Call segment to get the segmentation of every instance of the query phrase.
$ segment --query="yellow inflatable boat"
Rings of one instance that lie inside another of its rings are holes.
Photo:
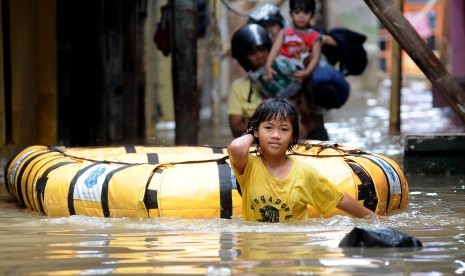
[[[25,148],[11,159],[5,170],[5,181],[9,194],[25,207],[53,217],[76,215],[108,217],[130,217],[137,218],[160,217],[204,218],[230,218],[241,214],[242,201],[234,175],[230,167],[226,148],[177,146],[169,147],[141,146],[125,146],[82,148],[53,147],[37,145]],[[379,214],[386,214],[393,210],[406,208],[408,204],[408,184],[401,169],[393,160],[381,155],[371,154],[355,149],[327,142],[313,141],[303,141],[296,147],[294,155],[300,160],[310,163],[342,190],[358,200],[363,205]],[[324,215],[320,214],[312,207],[308,206],[309,217],[326,217],[345,214],[337,209],[332,210]]]

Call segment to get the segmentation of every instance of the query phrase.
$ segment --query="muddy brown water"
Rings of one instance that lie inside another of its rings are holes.
[[[348,217],[316,218],[288,224],[249,223],[238,218],[226,219],[180,219],[166,218],[150,219],[104,218],[77,216],[58,218],[50,218],[22,208],[9,195],[2,182],[0,189],[0,274],[5,275],[48,275],[169,274],[186,275],[190,274],[209,275],[329,275],[438,275],[465,274],[465,209],[463,204],[465,197],[465,176],[447,176],[407,175],[409,186],[409,208],[391,213],[388,220],[369,219],[365,220]],[[374,93],[363,91],[351,97],[351,101],[339,110],[330,111],[326,115],[326,124],[332,140],[391,157],[402,165],[404,133],[463,132],[463,129],[450,123],[448,110],[430,108],[430,95],[421,88],[415,91],[415,84],[404,102],[415,101],[415,105],[403,105],[403,119],[402,134],[396,137],[387,135],[388,117],[385,91]],[[422,248],[339,248],[338,244],[344,236],[356,226],[373,228],[380,227],[390,227],[417,238],[424,244]],[[217,143],[224,143],[229,140],[226,127],[211,129],[209,134],[201,134]],[[154,143],[169,144],[172,135],[167,131],[154,138]],[[203,138],[208,145],[213,141]]]

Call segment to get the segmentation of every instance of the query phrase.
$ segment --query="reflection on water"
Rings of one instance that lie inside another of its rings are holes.
[[[287,224],[276,224],[243,222],[240,218],[227,219],[114,219],[78,216],[62,218],[48,218],[21,208],[7,193],[3,183],[0,187],[0,275],[64,275],[155,274],[246,275],[287,274],[308,275],[360,275],[381,274],[394,275],[465,274],[465,209],[462,204],[465,193],[465,176],[433,177],[408,176],[410,195],[409,209],[390,214],[389,220],[364,220],[340,216],[327,219],[315,219]],[[389,114],[387,110],[389,86],[382,86],[379,94],[365,91],[352,93],[348,103],[342,109],[329,111],[326,115],[326,126],[332,140],[371,152],[386,155],[401,163],[403,151],[403,135],[410,133],[463,132],[460,128],[451,125],[447,109],[432,109],[430,94],[419,84],[413,83],[402,96],[402,136],[387,136]],[[425,246],[419,249],[373,248],[338,248],[339,241],[356,226],[369,227],[390,227],[418,238]],[[231,139],[228,126],[221,126],[202,133],[201,139],[206,144],[224,146]],[[166,144],[173,144],[167,137],[154,139],[155,144],[163,140]]]
[[[389,111],[390,99],[390,83],[389,79],[383,80],[375,91],[366,91],[362,84],[358,83],[359,78],[351,79],[351,94],[348,102],[340,109],[327,111],[325,118],[325,124],[331,140],[365,150],[374,153],[382,154],[390,157],[401,164],[404,147],[404,135],[413,134],[456,133],[463,133],[465,129],[463,124],[457,125],[453,119],[453,112],[450,107],[433,107],[432,100],[431,84],[425,80],[417,79],[405,80],[405,85],[401,92],[401,105],[400,112],[401,124],[400,135],[389,135],[389,125],[390,115]]]
[[[399,274],[418,273],[465,274],[465,210],[462,202],[465,195],[465,177],[410,177],[410,204],[408,209],[391,214],[389,220],[365,220],[339,216],[327,219],[321,218],[287,224],[275,224],[243,222],[240,218],[226,219],[114,219],[78,216],[62,218],[49,218],[22,209],[12,202],[2,186],[0,206],[0,274],[59,275],[140,274],[262,275],[267,274],[355,274],[366,275],[376,273]],[[338,243],[354,226],[371,227],[391,227],[418,238],[425,246],[419,249],[367,248],[339,248]]]

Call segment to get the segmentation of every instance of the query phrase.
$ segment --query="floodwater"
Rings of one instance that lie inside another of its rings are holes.
[[[4,185],[0,185],[0,275],[104,275],[111,274],[244,275],[438,275],[465,274],[465,210],[463,203],[465,196],[465,176],[443,176],[407,175],[410,195],[409,208],[391,213],[388,220],[371,219],[367,220],[341,216],[313,219],[287,224],[251,223],[236,217],[232,219],[119,219],[76,216],[61,218],[50,218],[21,208],[8,194]],[[403,97],[402,134],[396,137],[387,135],[388,119],[386,88],[382,86],[375,92],[360,91],[351,95],[351,100],[340,110],[328,112],[326,116],[327,127],[332,140],[374,153],[380,153],[393,158],[402,165],[403,137],[408,133],[463,132],[463,128],[455,126],[450,119],[450,110],[431,108],[431,96],[420,83],[412,83]],[[414,237],[422,242],[423,248],[342,248],[338,246],[342,238],[356,226],[369,228],[390,227]],[[218,143],[231,139],[225,133],[228,128],[212,128],[213,133],[203,134]],[[169,143],[170,133],[162,134],[153,140]],[[205,138],[206,144],[214,142]]]
[[[388,220],[365,220],[339,216],[327,219],[313,219],[291,224],[276,224],[243,222],[240,218],[224,219],[116,219],[77,216],[61,218],[49,218],[21,209],[3,195],[0,202],[0,274],[5,275],[77,275],[136,274],[265,275],[269,274],[286,275],[369,275],[373,274],[394,275],[445,275],[465,273],[465,212],[462,199],[465,195],[465,178],[410,178],[410,205],[408,209],[392,214]],[[339,241],[355,226],[364,227],[390,227],[415,237],[424,245],[420,248],[338,248]]]

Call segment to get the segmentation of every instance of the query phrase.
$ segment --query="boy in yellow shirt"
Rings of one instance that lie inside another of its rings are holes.
[[[311,205],[320,212],[324,213],[330,209],[336,207],[356,217],[363,218],[377,216],[376,214],[359,203],[350,196],[342,192],[309,164],[303,163],[286,154],[297,142],[299,131],[298,116],[295,107],[287,98],[270,98],[260,104],[248,124],[249,128],[246,134],[233,140],[228,146],[231,165],[242,192],[242,218],[247,221],[270,222],[282,222],[292,220],[302,220],[308,217],[307,204]],[[249,148],[256,142],[256,155],[249,154]],[[378,216],[385,219],[385,216]]]

